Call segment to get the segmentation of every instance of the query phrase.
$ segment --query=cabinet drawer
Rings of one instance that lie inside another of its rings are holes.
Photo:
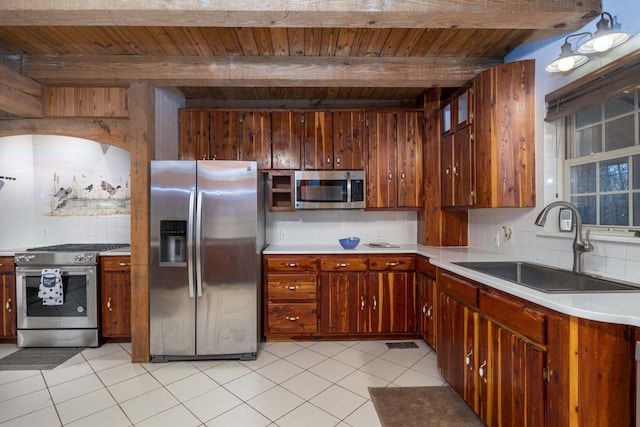
[[[416,258],[416,271],[425,275],[431,278],[435,279],[436,275],[436,267],[429,263],[429,259],[420,256]]]
[[[483,315],[501,324],[515,333],[524,336],[542,344],[546,344],[546,315],[537,311],[530,309],[522,302],[510,300],[489,292],[481,290],[479,294],[479,307]]]
[[[12,257],[0,257],[0,272],[14,272],[15,268],[14,262],[14,258]]]
[[[334,257],[324,257],[320,259],[320,265],[322,271],[367,271],[367,258],[353,257],[336,256]]]
[[[280,257],[274,258],[270,257],[266,259],[266,266],[269,271],[317,271],[317,257],[303,257],[297,256],[295,257]]]
[[[270,274],[267,278],[267,297],[269,301],[278,300],[316,300],[317,296],[317,279],[316,274]]]
[[[317,333],[317,303],[311,303],[285,304],[273,303],[267,304],[268,332],[275,333]]]
[[[126,256],[106,256],[100,258],[101,267],[102,271],[130,271],[131,264],[130,257]]]
[[[402,256],[373,256],[369,258],[369,267],[371,271],[396,270],[415,270],[415,256],[400,255]]]
[[[448,294],[462,302],[473,307],[478,307],[478,297],[479,287],[476,285],[456,277],[440,271],[437,282],[441,292]]]

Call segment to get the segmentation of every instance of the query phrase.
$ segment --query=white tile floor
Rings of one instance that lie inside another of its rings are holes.
[[[388,349],[384,341],[363,341],[263,343],[256,361],[206,361],[135,364],[130,362],[130,344],[107,344],[95,349],[87,349],[53,370],[43,371],[0,371],[0,426],[7,426],[152,426],[247,426],[306,426],[374,427],[380,425],[366,387],[443,385],[444,381],[437,371],[435,352],[421,340],[416,340],[418,349]],[[16,345],[0,345],[0,358],[16,350]]]

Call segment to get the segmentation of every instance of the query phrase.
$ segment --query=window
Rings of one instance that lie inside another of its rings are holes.
[[[579,210],[584,224],[612,228],[626,228],[640,226],[640,99],[637,91],[633,91],[599,104],[582,109],[567,117],[567,157],[565,165],[567,192],[569,199]]]

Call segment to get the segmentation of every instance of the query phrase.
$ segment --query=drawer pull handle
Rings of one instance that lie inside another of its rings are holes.
[[[373,309],[376,310],[377,310],[377,300],[375,296],[373,298]]]
[[[335,265],[338,267],[347,267],[351,264],[347,263],[339,263]]]
[[[107,302],[107,309],[110,311],[112,311],[111,303],[112,299],[110,296]]]
[[[425,303],[422,309],[423,314],[427,315],[427,304],[429,303]]]
[[[293,317],[286,317],[287,320],[291,321],[295,321],[299,320],[299,317],[295,317],[291,316]]]
[[[481,366],[480,365],[479,371],[479,375],[486,384],[487,380],[485,377],[485,369],[484,369],[487,363],[485,360]]]
[[[397,266],[401,264],[402,263],[398,261],[396,262],[387,262],[386,265],[388,267],[393,267]]]
[[[364,298],[362,295],[361,297],[360,306],[360,310],[364,310],[365,302],[364,303]]]
[[[430,306],[427,311],[426,316],[427,314],[427,317],[431,318],[432,316],[432,312],[433,306]]]
[[[471,351],[466,355],[465,360],[465,364],[468,366],[470,366],[471,362],[471,357],[473,353],[473,351]]]
[[[285,266],[293,268],[297,267],[300,265],[297,263],[288,263],[286,264],[285,265]]]
[[[12,302],[11,298],[8,298],[8,299],[6,303],[5,307],[7,311],[11,312],[11,300]]]
[[[120,261],[118,265],[121,267],[127,267],[131,265],[130,263],[121,262]]]
[[[285,285],[285,289],[286,288],[292,291],[294,291],[300,286],[295,285],[297,286],[291,286]]]

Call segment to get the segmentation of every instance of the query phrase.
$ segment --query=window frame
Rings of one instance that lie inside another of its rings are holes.
[[[596,209],[595,216],[597,224],[586,223],[585,226],[598,231],[625,232],[640,229],[640,224],[633,225],[634,211],[633,194],[640,194],[640,188],[633,188],[634,174],[640,174],[639,170],[634,170],[633,156],[640,155],[640,91],[633,92],[634,98],[633,109],[629,112],[606,118],[605,104],[616,98],[629,95],[629,93],[622,93],[617,97],[613,97],[586,108],[592,108],[596,105],[600,105],[600,119],[587,124],[580,128],[576,127],[576,113],[566,116],[563,121],[565,129],[564,188],[567,201],[571,201],[573,196],[596,196]],[[629,171],[628,186],[627,190],[620,190],[600,192],[600,162],[619,158],[627,158]],[[599,224],[601,217],[601,196],[613,194],[627,194],[628,216],[630,222],[626,225],[606,225]],[[627,147],[606,151],[606,124],[626,116],[633,116],[633,127],[634,145]],[[571,168],[576,166],[594,164],[596,169],[595,175],[596,185],[594,192],[578,193],[571,193]],[[596,126],[601,126],[601,151],[580,157],[573,157],[576,150],[578,132]],[[640,161],[636,166],[640,169]],[[636,210],[640,208],[640,206],[636,206]]]

